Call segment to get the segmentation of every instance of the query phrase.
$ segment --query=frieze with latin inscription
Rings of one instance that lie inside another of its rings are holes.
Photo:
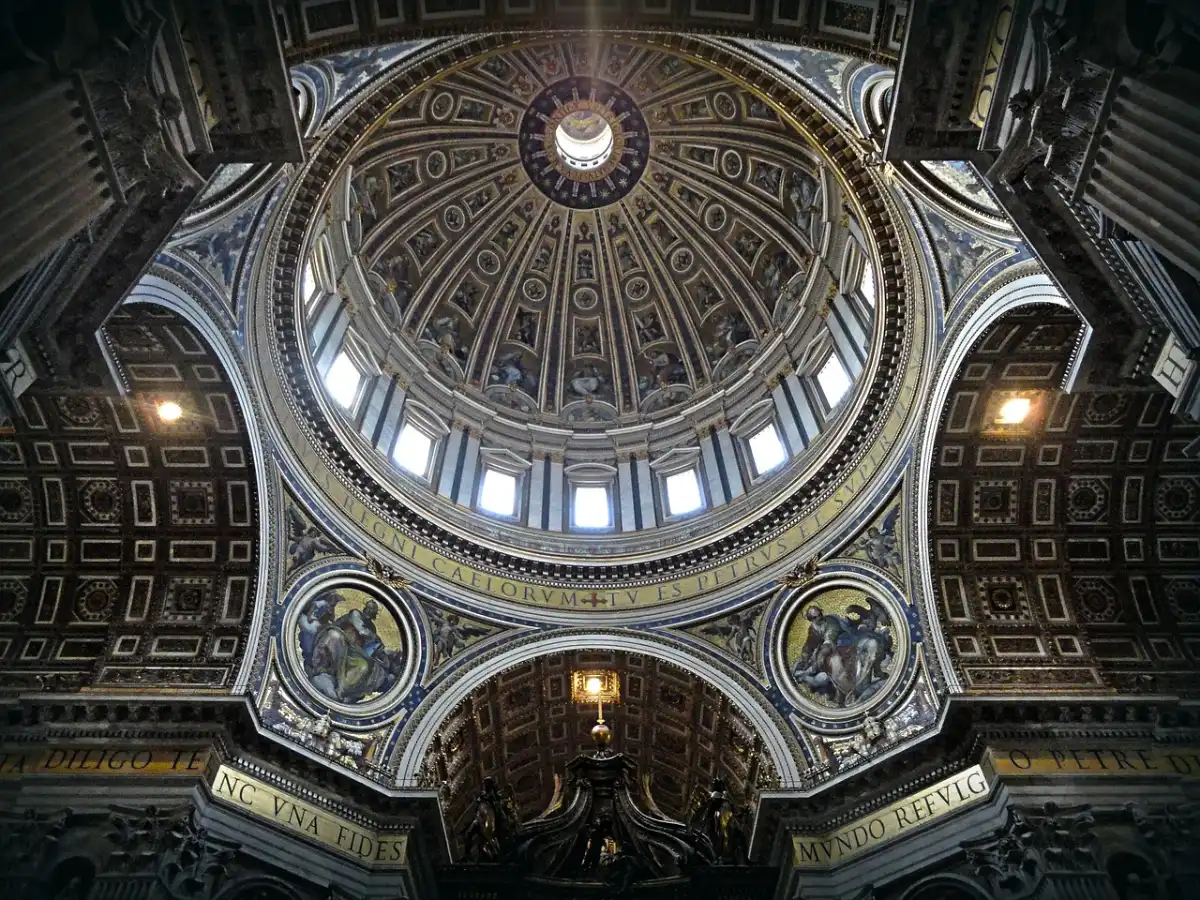
[[[287,830],[315,841],[335,852],[352,857],[373,868],[402,868],[408,865],[407,845],[408,835],[404,833],[379,833],[301,800],[227,765],[220,765],[211,783],[213,795],[217,800],[256,818],[278,825]]]
[[[20,750],[8,749],[0,750],[0,777],[14,777],[28,775],[90,775],[113,776],[125,775],[182,776],[203,776],[211,752],[209,748],[125,748],[110,746],[47,748]]]
[[[831,868],[916,830],[923,829],[937,820],[981,802],[989,796],[991,788],[981,766],[975,765],[924,790],[911,797],[898,801],[827,834],[819,836],[793,835],[793,865],[797,868]]]
[[[1200,748],[1190,747],[1132,745],[1127,747],[1062,747],[1030,746],[991,748],[988,755],[993,769],[997,774],[1014,776],[1051,775],[1092,775],[1125,776],[1143,775],[1200,778]]]

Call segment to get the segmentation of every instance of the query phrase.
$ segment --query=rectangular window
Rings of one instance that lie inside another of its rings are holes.
[[[312,261],[311,260],[304,265],[302,277],[302,298],[306,308],[311,304],[317,293],[318,286],[313,269]]]
[[[352,408],[356,399],[364,376],[344,351],[338,354],[325,377],[325,385],[332,399],[344,408],[348,410]]]
[[[755,469],[758,475],[771,471],[786,461],[787,454],[774,423],[769,423],[749,438],[748,443]]]
[[[402,428],[393,451],[393,460],[402,468],[412,474],[422,478],[427,477],[433,445],[433,441],[426,433],[415,427],[410,423],[406,423]]]
[[[572,500],[572,523],[577,528],[611,528],[612,520],[608,487],[596,485],[588,486],[582,485],[574,488]]]
[[[844,366],[835,354],[831,354],[817,375],[817,381],[830,408],[835,407],[845,395],[851,386],[851,380]]]
[[[703,506],[703,499],[700,489],[699,480],[695,469],[689,469],[667,476],[665,481],[668,515],[674,516],[684,515],[699,509]]]
[[[870,306],[874,308],[876,304],[876,283],[872,264],[868,261],[864,265],[859,287],[860,293]]]
[[[509,517],[516,515],[516,497],[517,479],[513,475],[490,468],[485,471],[479,498],[479,506],[484,511],[498,516]]]

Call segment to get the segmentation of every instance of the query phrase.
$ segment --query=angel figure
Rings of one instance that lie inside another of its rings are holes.
[[[489,629],[481,626],[462,622],[457,614],[443,611],[432,607],[425,607],[431,621],[431,643],[434,655],[434,666],[447,661],[468,644],[473,639],[485,637],[490,633]]]
[[[747,662],[753,661],[757,632],[753,613],[749,611],[740,611],[733,613],[721,620],[704,626],[701,630],[704,634],[722,638],[727,649],[736,656]]]
[[[871,562],[883,568],[900,566],[901,561],[896,530],[900,508],[898,504],[888,514],[879,526],[871,525],[861,540],[862,550]]]
[[[807,236],[810,236],[817,216],[821,211],[823,206],[819,183],[816,178],[804,170],[797,169],[790,172],[789,199],[794,207],[793,220],[797,228]]]
[[[286,511],[289,539],[290,569],[306,564],[315,558],[316,554],[335,554],[339,552],[336,545],[314,525],[307,524],[300,512],[294,506],[289,506]]]

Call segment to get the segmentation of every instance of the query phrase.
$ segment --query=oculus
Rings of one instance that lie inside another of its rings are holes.
[[[903,620],[890,602],[863,585],[845,584],[820,588],[805,595],[788,616],[782,635],[782,658],[788,691],[801,707],[819,719],[842,718],[859,712],[883,698],[899,676],[907,651],[907,630]]]
[[[388,694],[405,679],[411,648],[392,611],[379,597],[358,587],[341,586],[323,589],[302,603],[293,625],[293,639],[306,685],[320,697],[344,706],[367,704]]]
[[[646,166],[650,145],[646,119],[629,95],[612,83],[586,77],[572,77],[549,85],[532,100],[521,121],[518,138],[521,160],[529,177],[547,197],[564,206],[575,209],[595,209],[615,202],[628,194],[641,178]]]
[[[614,137],[612,127],[601,114],[588,110],[579,110],[566,116],[559,124],[555,133],[555,147],[562,162],[569,168],[582,171],[601,167],[611,156],[614,143]]]

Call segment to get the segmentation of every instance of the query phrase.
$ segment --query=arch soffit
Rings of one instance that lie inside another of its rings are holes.
[[[681,667],[707,682],[725,694],[760,734],[782,784],[793,784],[800,780],[802,752],[785,721],[750,684],[729,669],[677,642],[627,633],[583,629],[516,640],[491,656],[478,659],[475,664],[444,684],[428,698],[408,722],[392,755],[397,783],[413,782],[418,776],[427,751],[443,720],[478,687],[505,670],[540,656],[604,647],[608,649],[654,656]]]
[[[278,473],[273,455],[267,452],[268,441],[262,427],[264,417],[257,391],[253,390],[244,360],[234,338],[204,301],[194,296],[173,280],[152,272],[138,281],[124,303],[147,303],[163,307],[179,315],[199,331],[221,363],[242,409],[251,450],[258,497],[262,506],[259,511],[258,529],[259,553],[255,593],[245,651],[231,692],[235,694],[245,693],[253,673],[264,660],[266,645],[266,621],[273,605],[269,600],[278,593],[278,568],[275,564],[279,531],[274,522],[281,508]]]
[[[946,339],[933,372],[932,385],[917,434],[914,459],[915,477],[911,481],[910,510],[907,523],[909,546],[917,549],[917,573],[915,605],[922,620],[922,627],[944,681],[948,693],[962,693],[962,686],[953,672],[949,650],[938,624],[937,611],[931,606],[935,601],[930,553],[928,511],[931,471],[939,427],[951,387],[963,362],[971,349],[990,327],[1010,311],[1026,305],[1042,303],[1065,307],[1070,306],[1038,263],[1028,261],[997,280],[977,298],[974,308],[960,319]]]

